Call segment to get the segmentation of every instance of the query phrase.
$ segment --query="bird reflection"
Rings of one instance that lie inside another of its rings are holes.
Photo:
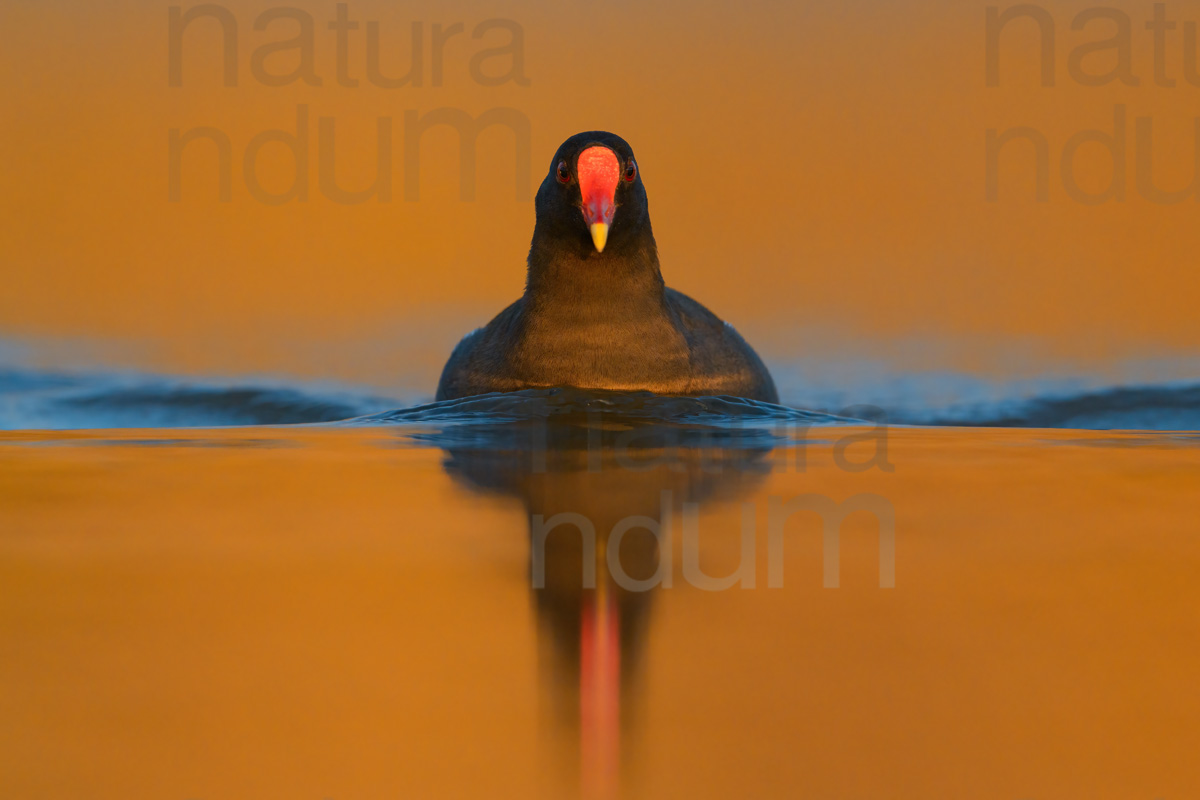
[[[577,413],[532,420],[456,428],[452,443],[442,438],[447,473],[471,490],[517,498],[525,508],[531,547],[530,585],[538,632],[540,681],[562,752],[556,755],[577,773],[584,797],[615,797],[619,788],[623,741],[635,728],[641,662],[657,588],[673,579],[667,572],[674,559],[663,550],[670,545],[670,518],[678,519],[684,503],[733,501],[753,490],[771,468],[767,456],[778,438],[768,430],[660,422],[610,413]]]

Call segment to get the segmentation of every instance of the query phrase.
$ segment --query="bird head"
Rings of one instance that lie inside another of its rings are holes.
[[[592,131],[573,135],[560,146],[551,161],[549,170],[536,195],[536,210],[539,228],[558,239],[573,240],[594,255],[620,251],[636,241],[640,232],[649,226],[646,195],[639,168],[631,147],[620,137],[608,132]]]

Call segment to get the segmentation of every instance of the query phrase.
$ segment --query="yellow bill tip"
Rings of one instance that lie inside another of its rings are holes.
[[[597,252],[603,252],[606,244],[609,227],[609,225],[601,222],[590,224],[590,230],[593,241],[596,248]]]

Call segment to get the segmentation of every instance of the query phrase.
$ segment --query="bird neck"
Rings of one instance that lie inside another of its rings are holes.
[[[555,309],[566,311],[590,308],[597,310],[607,308],[616,313],[634,313],[663,308],[665,287],[661,274],[655,241],[648,225],[642,233],[632,241],[622,242],[598,254],[590,243],[568,246],[535,232],[529,255],[525,297],[527,308],[533,311]]]

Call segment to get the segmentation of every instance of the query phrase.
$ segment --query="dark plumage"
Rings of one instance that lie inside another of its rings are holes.
[[[437,391],[438,401],[491,392],[555,386],[613,390],[647,390],[666,395],[731,395],[777,403],[778,397],[771,375],[752,348],[732,328],[698,302],[664,285],[648,212],[646,193],[629,145],[615,134],[594,131],[577,134],[559,146],[536,196],[536,223],[529,255],[525,294],[485,326],[465,337],[453,351],[443,371]],[[607,175],[609,167],[621,170],[614,190]],[[599,232],[593,223],[610,219],[612,225]],[[597,145],[610,149],[617,159],[614,166],[607,151],[590,149]]]

